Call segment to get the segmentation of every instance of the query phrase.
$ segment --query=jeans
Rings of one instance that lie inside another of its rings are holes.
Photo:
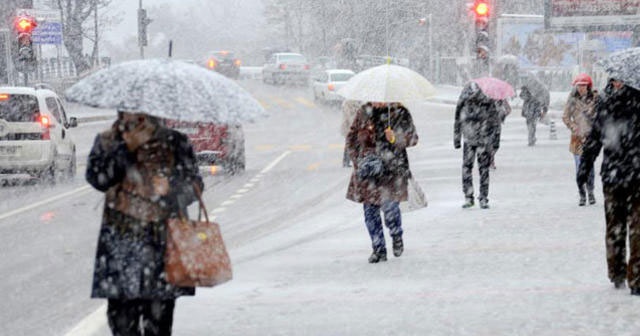
[[[364,211],[365,223],[371,239],[374,252],[386,253],[386,248],[385,239],[383,231],[382,220],[380,213],[382,211],[384,215],[384,223],[387,226],[392,237],[398,236],[402,236],[403,232],[401,224],[401,214],[399,204],[399,202],[393,201],[385,201],[381,206],[367,203],[363,204]]]
[[[537,123],[539,119],[539,117],[529,117],[527,118],[526,119],[526,123],[528,131],[528,145],[531,146],[535,145],[537,139],[536,138],[536,131]]]
[[[173,313],[175,305],[175,300],[156,300],[134,299],[126,300],[108,299],[107,317],[109,326],[114,336],[136,336],[140,335],[151,336],[170,336],[173,322]]]

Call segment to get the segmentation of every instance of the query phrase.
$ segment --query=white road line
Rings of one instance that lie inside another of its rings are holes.
[[[77,194],[85,192],[90,190],[91,186],[87,185],[82,187],[75,189],[41,201],[33,203],[27,206],[16,209],[0,215],[0,220],[6,219],[15,215],[41,206],[61,199],[67,197]]]
[[[65,336],[83,336],[92,335],[96,333],[107,323],[106,318],[106,312],[107,308],[106,304],[102,304],[99,308],[89,315],[84,319],[70,331],[65,334]]]
[[[221,206],[227,206],[232,204],[235,203],[235,200],[227,200],[223,202],[222,201]]]
[[[241,194],[248,192],[250,190],[247,188],[241,188],[243,189],[239,189],[235,192]]]
[[[235,194],[231,196],[231,199],[238,199],[244,196],[240,194]]]
[[[84,336],[96,334],[97,332],[107,324],[106,315],[106,305],[102,305],[102,306],[79,322],[72,330],[64,336]],[[21,211],[25,211],[46,203],[71,195],[71,194],[85,190],[90,186],[86,186],[69,192],[39,203],[40,204],[34,204],[24,208],[15,210],[7,214],[0,216],[0,220]],[[287,150],[268,165],[259,173],[251,181],[256,183],[262,175],[272,169],[289,154],[292,152]],[[210,212],[210,220],[215,221],[216,217],[214,214],[225,211],[226,208],[219,207]],[[232,197],[236,196],[241,197],[242,195],[236,194]],[[254,182],[253,180],[257,178]]]
[[[252,188],[254,185],[254,183],[247,183],[242,187],[247,188]]]

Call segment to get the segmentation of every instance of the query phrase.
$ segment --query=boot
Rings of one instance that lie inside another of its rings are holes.
[[[380,252],[373,251],[371,255],[368,260],[369,263],[371,263],[386,262],[387,260],[387,256],[386,251],[378,251]]]
[[[400,257],[402,254],[404,249],[403,240],[401,236],[394,236],[393,239],[393,253],[395,257]]]
[[[596,201],[593,191],[589,191],[588,194],[588,201],[590,205],[592,205],[596,203]]]
[[[625,280],[623,279],[617,279],[613,281],[614,287],[614,288],[619,289],[624,289],[625,287]]]
[[[579,190],[579,206],[585,206],[586,204],[586,196],[585,192],[581,187]]]
[[[473,207],[475,203],[473,198],[466,198],[466,200],[464,204],[463,203],[462,208],[469,208]]]
[[[480,208],[483,209],[489,209],[488,200],[484,199],[483,199],[481,200],[480,201]]]

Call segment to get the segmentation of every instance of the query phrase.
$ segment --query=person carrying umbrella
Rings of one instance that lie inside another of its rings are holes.
[[[488,209],[489,175],[489,169],[492,157],[499,147],[501,123],[501,115],[498,108],[504,106],[502,101],[514,94],[513,88],[507,83],[495,78],[486,77],[473,80],[464,87],[459,98],[456,108],[454,126],[454,148],[459,149],[464,139],[462,173],[462,187],[465,198],[465,202],[462,207],[469,208],[475,205],[472,171],[474,163],[477,159],[480,176],[479,200],[481,209]]]
[[[404,250],[401,214],[399,202],[408,201],[408,181],[411,176],[406,148],[417,145],[418,137],[410,112],[400,103],[369,102],[360,108],[346,137],[346,147],[354,166],[346,196],[349,200],[363,204],[365,224],[371,239],[373,251],[368,260],[370,264],[387,260],[387,253],[380,212],[384,214],[384,223],[388,228],[392,239],[394,256],[400,257]]]
[[[585,73],[581,73],[575,78],[572,84],[575,88],[571,93],[565,106],[562,119],[564,123],[571,132],[569,151],[573,154],[577,175],[584,142],[591,129],[591,126],[595,117],[595,106],[598,98],[597,91],[592,90],[593,83],[591,77]],[[586,205],[588,195],[589,204],[595,204],[596,200],[594,194],[594,169],[590,170],[586,184],[578,184],[579,198],[579,206]]]
[[[159,119],[145,113],[119,111],[118,118],[111,128],[97,136],[88,158],[86,179],[94,188],[105,193],[105,203],[101,227],[98,239],[91,297],[108,299],[107,315],[110,328],[114,335],[140,335],[144,328],[144,335],[170,335],[176,298],[183,295],[194,295],[194,288],[177,287],[167,283],[164,271],[164,260],[168,219],[186,213],[186,207],[196,199],[196,189],[202,190],[203,186],[193,150],[186,136],[174,130],[164,127]]]
[[[587,183],[595,160],[602,148],[603,156],[601,168],[606,224],[606,249],[608,276],[615,288],[624,288],[626,278],[632,295],[640,295],[640,223],[640,165],[640,112],[640,85],[633,87],[617,78],[612,78],[596,108],[596,118],[584,144],[579,166],[577,179],[579,186]],[[629,243],[629,258],[627,262],[626,243],[628,237]],[[637,75],[637,72],[627,75]]]
[[[522,112],[522,116],[526,119],[526,123],[528,131],[528,146],[535,146],[536,140],[536,130],[538,121],[545,118],[550,104],[550,94],[547,88],[531,74],[524,82],[523,86],[521,88],[520,97],[523,101]]]

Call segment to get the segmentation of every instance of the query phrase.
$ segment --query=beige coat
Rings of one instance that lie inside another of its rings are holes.
[[[582,154],[582,148],[585,140],[591,130],[592,122],[595,117],[595,104],[598,96],[595,93],[580,97],[574,89],[569,97],[564,109],[564,113],[562,119],[564,123],[571,131],[571,138],[569,146],[569,151],[576,155]]]

